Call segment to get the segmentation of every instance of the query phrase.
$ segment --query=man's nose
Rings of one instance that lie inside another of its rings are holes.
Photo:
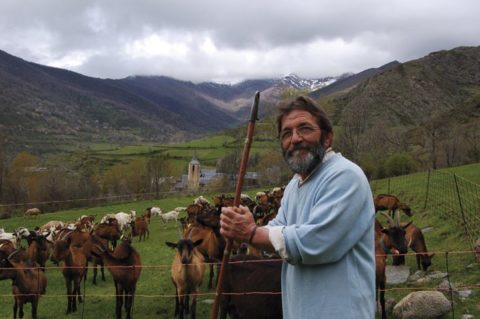
[[[298,134],[297,130],[293,130],[292,133],[291,142],[292,144],[296,144],[303,141],[303,140],[302,136]]]

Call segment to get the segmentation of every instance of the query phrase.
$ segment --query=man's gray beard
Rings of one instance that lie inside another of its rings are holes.
[[[303,159],[295,157],[292,153],[297,150],[306,149],[306,147],[302,146],[295,147],[292,151],[286,152],[284,150],[283,155],[285,160],[292,171],[298,174],[302,175],[306,175],[310,174],[317,165],[321,163],[325,155],[326,151],[325,147],[322,146],[322,143],[320,143],[314,147],[308,148],[308,152]]]

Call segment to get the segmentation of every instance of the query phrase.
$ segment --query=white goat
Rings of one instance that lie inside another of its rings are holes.
[[[110,213],[108,214],[107,214],[103,217],[102,218],[100,222],[101,223],[107,223],[109,219],[116,219],[116,217],[114,213]]]
[[[17,242],[16,238],[17,238],[14,233],[5,232],[4,228],[0,228],[0,239],[4,240],[8,240],[11,241],[16,247],[16,242]]]
[[[129,214],[122,212],[120,212],[115,214],[115,218],[116,218],[121,231],[125,230],[130,224],[132,222],[132,218],[131,214]]]
[[[23,227],[18,227],[14,232],[14,236],[15,236],[18,243],[19,244],[21,244],[21,240],[23,239],[27,239],[28,236],[30,236],[30,232],[27,228]]]
[[[166,226],[167,222],[173,220],[176,224],[179,213],[180,212],[174,211],[170,211],[170,212],[163,214],[160,215],[161,218],[165,226]]]
[[[154,216],[161,216],[162,212],[162,210],[158,207],[151,207],[150,211],[151,213],[152,218]]]

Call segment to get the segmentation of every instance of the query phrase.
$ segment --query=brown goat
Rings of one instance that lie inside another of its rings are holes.
[[[142,267],[141,259],[139,254],[131,245],[131,239],[123,239],[115,249],[113,254],[104,246],[98,241],[98,247],[101,251],[101,255],[107,268],[113,277],[116,293],[116,306],[115,311],[116,319],[121,319],[122,307],[123,303],[125,305],[126,319],[132,319],[132,313],[131,313],[136,289],[136,285],[141,273]],[[96,239],[95,235],[93,238]]]
[[[24,318],[24,313],[23,308],[24,304],[28,302],[32,304],[32,318],[37,319],[37,309],[40,296],[46,292],[47,283],[47,279],[43,271],[41,271],[37,264],[28,261],[22,261],[14,260],[17,250],[8,256],[0,251],[0,280],[11,279],[12,281],[12,293],[14,297],[14,305],[13,307],[14,319],[17,318],[17,311],[19,318]]]
[[[67,314],[77,311],[76,298],[80,303],[82,302],[81,291],[81,283],[84,278],[86,273],[87,259],[82,246],[72,244],[71,237],[66,238],[68,239],[58,240],[54,243],[54,251],[51,258],[53,263],[57,264],[61,261],[64,261],[64,265],[62,269],[62,272],[66,282],[67,292],[67,309],[66,314]]]
[[[413,224],[406,225],[406,231],[405,237],[408,243],[408,247],[412,249],[416,254],[417,270],[423,269],[423,271],[427,271],[429,266],[431,265],[431,259],[435,254],[433,253],[429,254],[427,248],[425,240],[421,229]],[[393,256],[393,265],[405,265],[405,256]],[[405,225],[403,222],[402,225]]]
[[[145,208],[144,214],[142,216],[147,223],[150,224],[152,215],[151,212],[151,208],[147,208],[146,210]]]
[[[413,213],[410,207],[405,204],[400,202],[400,201],[396,196],[387,194],[378,194],[374,199],[375,211],[382,211],[387,210],[389,214],[393,217],[393,213],[398,209],[401,209],[407,216],[412,217]]]
[[[5,239],[1,239],[0,242],[0,251],[4,253],[7,256],[14,252],[16,248],[12,241]]]
[[[204,258],[202,254],[196,249],[202,242],[202,238],[194,242],[189,239],[181,239],[176,243],[166,242],[166,245],[177,250],[172,263],[171,274],[172,281],[175,287],[176,291],[175,316],[178,314],[180,319],[184,319],[184,316],[190,314],[190,319],[195,319],[196,311],[196,295],[203,279],[205,269]],[[189,298],[191,296],[191,306],[189,309]]]
[[[200,251],[204,257],[210,264],[210,273],[208,281],[208,287],[209,289],[213,287],[214,268],[214,262],[218,262],[222,260],[223,256],[223,252],[225,247],[225,239],[220,234],[220,230],[215,229],[201,224],[197,222],[193,222],[185,231],[183,235],[184,238],[188,238],[194,242],[199,239],[203,239],[202,243],[196,248]],[[217,264],[217,279],[220,268],[220,264]]]
[[[386,217],[389,224],[389,228],[384,228],[379,221],[375,218],[375,250],[376,272],[376,300],[378,300],[378,292],[380,292],[380,302],[382,315],[382,319],[386,319],[385,302],[386,269],[386,258],[389,253],[393,251],[396,254],[407,254],[407,243],[405,237],[405,229],[409,224],[402,226],[398,222],[396,222],[387,214],[383,213]],[[397,214],[397,219],[398,221],[398,211]]]
[[[92,263],[93,273],[93,280],[92,282],[95,286],[97,283],[96,279],[97,277],[97,266],[100,265],[100,269],[101,273],[102,281],[105,281],[104,264],[103,260],[101,256],[101,252],[98,248],[97,244],[99,240],[105,247],[109,246],[107,240],[98,237],[94,240],[90,234],[87,242],[83,243],[83,251],[87,258],[87,261]],[[88,270],[88,267],[85,276],[85,281]]]
[[[149,237],[149,233],[147,217],[143,216],[145,217],[138,217],[133,221],[131,222],[132,236],[137,236],[139,237],[139,241],[144,241]]]
[[[276,258],[272,259],[266,259],[249,255],[237,255],[230,258],[230,263],[226,265],[225,274],[222,289],[223,293],[220,305],[220,319],[226,319],[227,313],[231,319],[271,319],[282,318],[281,279],[281,274],[282,264],[281,259]],[[261,260],[265,260],[265,262],[258,262]],[[264,294],[258,293],[259,292],[264,292]]]
[[[35,217],[43,212],[38,208],[30,208],[25,211],[24,216],[25,218],[30,217]]]
[[[199,204],[189,204],[191,205],[187,206],[186,211],[188,218],[187,216],[187,221],[190,222],[190,221],[195,219],[196,215],[201,213],[203,210],[203,206]]]
[[[102,223],[97,225],[95,229],[95,235],[108,241],[112,243],[113,248],[115,248],[117,244],[117,240],[119,240],[121,236],[120,226],[119,228],[118,221],[117,223],[116,220],[109,223]]]
[[[91,233],[82,231],[78,228],[74,230],[68,230],[64,232],[58,239],[63,240],[69,239],[71,245],[75,246],[82,247],[84,253],[87,259],[87,268],[85,272],[85,278],[86,280],[88,269],[88,262],[92,262],[93,274],[93,284],[97,285],[96,284],[97,270],[97,266],[100,265],[101,272],[102,276],[102,280],[105,281],[104,266],[102,258],[98,256],[99,252],[95,245],[96,245],[96,241],[93,241],[91,237]],[[106,245],[108,244],[107,240],[103,239],[99,237],[99,239],[102,243]],[[92,255],[92,250],[97,251],[97,255]]]
[[[48,259],[49,255],[49,247],[48,242],[46,238],[49,236],[50,232],[44,235],[37,234],[36,232],[30,232],[30,234],[27,238],[28,245],[27,252],[28,256],[30,260],[38,263],[43,271],[45,268],[45,264]]]

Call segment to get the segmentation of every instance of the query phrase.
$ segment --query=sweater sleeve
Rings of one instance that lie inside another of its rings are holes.
[[[308,214],[307,222],[300,224],[285,226],[283,233],[285,238],[286,250],[289,257],[286,261],[292,264],[319,264],[332,263],[341,259],[360,239],[373,225],[374,212],[372,195],[367,181],[360,168],[353,166],[329,172],[316,187],[311,204],[306,207],[302,214]]]

